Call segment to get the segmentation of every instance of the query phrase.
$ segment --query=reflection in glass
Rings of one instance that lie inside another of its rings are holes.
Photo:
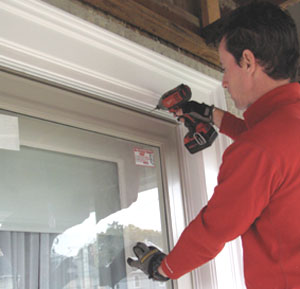
[[[158,189],[153,189],[139,193],[137,201],[128,208],[119,211],[96,223],[96,216],[94,212],[82,223],[67,230],[55,238],[51,250],[51,259],[60,261],[64,259],[73,258],[73,265],[75,264],[78,276],[71,283],[81,283],[80,288],[93,288],[93,286],[99,286],[105,288],[114,288],[118,284],[122,284],[121,288],[148,288],[144,286],[150,286],[150,288],[162,287],[161,283],[154,283],[147,278],[141,271],[132,269],[127,267],[125,262],[126,258],[126,252],[131,251],[131,247],[138,240],[154,244],[162,248],[161,220],[159,216]],[[127,249],[125,244],[131,245]],[[65,288],[74,288],[72,287],[62,287]]]
[[[0,195],[0,288],[11,289],[57,289],[162,288],[170,285],[149,280],[141,271],[132,269],[126,263],[127,256],[132,256],[132,246],[138,241],[154,244],[166,251],[166,240],[163,222],[163,212],[159,165],[155,168],[136,166],[132,156],[127,153],[132,152],[135,144],[115,139],[116,146],[120,141],[121,161],[113,162],[38,149],[23,146],[20,152],[0,151],[1,164],[0,169],[1,180]],[[121,165],[132,174],[130,181],[120,190],[119,179],[122,172]],[[155,157],[160,158],[157,149],[151,147],[155,152]]]

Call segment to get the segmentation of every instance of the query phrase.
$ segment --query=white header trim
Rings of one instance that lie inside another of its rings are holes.
[[[33,0],[18,1],[14,0],[1,0],[0,5],[0,16],[5,28],[0,31],[0,47],[2,56],[0,62],[0,66],[27,74],[90,94],[97,97],[129,106],[149,112],[155,107],[161,94],[181,83],[185,83],[191,87],[193,92],[193,98],[201,101],[210,102],[210,95],[220,86],[220,82],[206,75],[121,37],[95,25],[78,18],[41,1]],[[160,112],[154,112],[158,114],[167,114]]]

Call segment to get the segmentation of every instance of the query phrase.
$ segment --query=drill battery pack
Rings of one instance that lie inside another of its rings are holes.
[[[206,123],[197,123],[197,124],[193,130],[189,130],[189,132],[185,135],[184,140],[184,144],[188,151],[192,154],[196,153],[210,146],[214,141],[217,138],[218,134],[212,126]]]

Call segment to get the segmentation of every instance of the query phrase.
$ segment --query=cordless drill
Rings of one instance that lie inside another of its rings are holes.
[[[192,155],[193,154],[204,149],[212,144],[218,135],[214,128],[210,123],[204,122],[200,114],[196,112],[192,112],[188,113],[184,113],[181,117],[180,115],[178,119],[179,121],[182,117],[184,120],[184,125],[188,128],[188,132],[184,138],[184,145]],[[168,91],[162,95],[156,108],[156,109],[160,109],[167,110],[172,113],[174,113],[190,100],[192,95],[191,90],[187,85],[181,84],[173,89]]]

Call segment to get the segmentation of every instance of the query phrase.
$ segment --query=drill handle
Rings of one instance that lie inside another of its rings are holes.
[[[185,146],[192,154],[204,149],[212,144],[216,138],[218,134],[210,123],[204,122],[201,116],[197,113],[188,113],[181,116],[185,121],[185,125],[188,129],[188,133],[186,135],[184,139]]]
[[[184,119],[184,125],[188,128],[189,132],[194,133],[196,130],[196,128],[199,123],[206,123],[204,122],[203,122],[202,117],[201,115],[195,112],[190,112],[192,113],[188,113],[181,115],[183,116],[179,116],[178,120]]]

